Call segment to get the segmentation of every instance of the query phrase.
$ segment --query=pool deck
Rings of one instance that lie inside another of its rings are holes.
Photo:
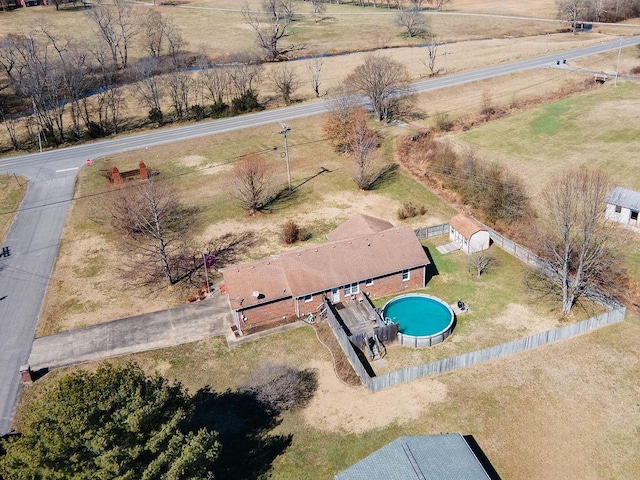
[[[367,305],[366,300],[361,301],[355,297],[334,304],[339,314],[352,336],[362,333],[366,333],[373,334],[373,330],[376,325],[376,314],[371,307]]]

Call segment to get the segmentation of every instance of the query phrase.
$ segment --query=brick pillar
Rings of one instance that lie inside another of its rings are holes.
[[[20,374],[23,384],[29,384],[33,383],[32,372],[29,365],[24,365],[20,367]]]
[[[139,164],[139,166],[140,176],[142,180],[148,180],[149,177],[148,170],[145,164],[141,161]]]
[[[115,166],[113,166],[112,171],[112,182],[115,184],[120,184],[122,181],[118,168]]]

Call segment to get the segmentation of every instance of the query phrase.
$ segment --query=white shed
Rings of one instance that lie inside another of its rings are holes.
[[[490,245],[490,236],[488,231],[482,225],[466,215],[458,214],[450,221],[450,227],[449,238],[460,246],[460,249],[469,254],[488,249]]]
[[[619,187],[613,187],[610,192],[607,199],[607,204],[605,214],[606,218],[619,223],[635,225],[639,225],[638,220],[638,214],[640,210],[640,192],[635,191]]]

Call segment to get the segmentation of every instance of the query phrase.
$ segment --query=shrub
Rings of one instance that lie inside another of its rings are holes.
[[[255,370],[245,383],[245,390],[250,393],[271,412],[277,414],[293,409],[303,407],[312,399],[318,384],[316,372],[309,370],[299,370],[289,365],[267,363]]]
[[[418,215],[424,215],[426,212],[426,206],[422,205],[416,208],[411,202],[405,202],[398,210],[397,215],[400,220],[403,220],[408,218],[412,218]]]
[[[292,220],[288,220],[283,226],[282,237],[282,241],[286,244],[291,244],[295,243],[299,241],[304,241],[308,238],[308,234],[304,229],[300,227]]]
[[[191,108],[191,112],[194,119],[199,120],[203,120],[206,116],[206,109],[199,105],[193,105]]]
[[[447,132],[453,130],[454,124],[447,113],[438,113],[435,118],[436,124],[439,130],[443,132]]]
[[[229,111],[229,106],[224,102],[218,99],[211,107],[211,118],[220,118],[228,115]]]
[[[163,114],[161,110],[156,108],[152,108],[148,113],[148,117],[150,121],[158,123],[160,126],[163,122]]]

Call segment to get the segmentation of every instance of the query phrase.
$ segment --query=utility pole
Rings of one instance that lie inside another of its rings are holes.
[[[619,68],[621,53],[622,42],[622,38],[620,38],[619,42],[619,46],[617,60],[616,71],[614,87],[615,85],[617,88],[618,80]]]
[[[281,130],[279,133],[283,135],[285,151],[284,154],[286,161],[287,171],[288,185],[289,191],[292,191],[292,186],[290,168],[290,164],[288,150],[287,133],[292,130],[288,125],[283,122],[280,122]]]

